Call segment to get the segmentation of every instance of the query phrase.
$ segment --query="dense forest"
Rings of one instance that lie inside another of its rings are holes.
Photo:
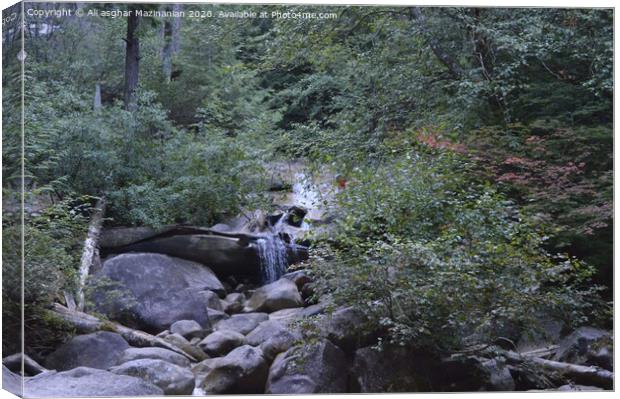
[[[303,392],[450,390],[479,390],[457,365],[428,360],[445,377],[458,374],[466,383],[441,384],[418,376],[426,366],[400,366],[397,382],[367,386],[354,377],[362,345],[388,354],[388,363],[405,364],[400,350],[416,353],[415,358],[444,359],[447,355],[475,353],[494,362],[502,349],[506,363],[524,341],[553,344],[583,328],[607,334],[612,328],[613,248],[613,9],[370,7],[40,3],[26,4],[24,16],[18,5],[3,11],[3,197],[3,354],[19,353],[22,293],[25,307],[24,352],[36,362],[45,363],[55,349],[80,331],[53,315],[53,303],[71,308],[72,296],[83,296],[84,241],[98,216],[105,230],[140,228],[159,232],[224,224],[240,215],[260,215],[251,221],[275,227],[283,211],[289,221],[319,207],[321,218],[305,220],[302,235],[282,238],[284,248],[303,248],[307,256],[286,259],[277,277],[292,271],[306,308],[326,304],[320,315],[305,318],[296,325],[304,333],[301,348],[322,343],[323,317],[349,308],[355,315],[345,329],[356,337],[333,342],[355,366],[343,391],[330,382]],[[555,388],[568,382],[609,388],[608,381],[583,379],[573,370],[544,378],[519,364],[510,367],[511,384],[482,388],[503,390]],[[315,203],[282,210],[272,195],[291,191],[295,181],[276,182],[278,165],[303,165],[307,187],[323,184]],[[200,382],[207,393],[263,393],[250,382],[242,388],[215,388],[213,371]],[[234,309],[233,290],[244,277],[223,274],[207,262],[226,284],[221,297],[226,309]],[[107,323],[118,322],[154,335],[161,332],[85,305],[87,311]],[[264,282],[248,277],[242,290],[247,312]],[[598,353],[583,364],[605,371],[606,357]],[[280,389],[270,370],[266,393],[291,393]],[[316,18],[285,18],[276,12],[316,13]],[[115,261],[101,248],[102,271]],[[554,357],[558,364],[578,365],[576,359]],[[22,83],[24,111],[24,147],[21,126]],[[19,289],[24,251],[24,293]]]

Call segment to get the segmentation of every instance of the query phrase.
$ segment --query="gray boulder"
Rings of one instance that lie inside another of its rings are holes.
[[[161,360],[183,367],[190,367],[190,362],[186,357],[177,353],[167,349],[154,347],[146,347],[144,348],[129,348],[124,351],[117,364],[120,364],[139,359],[152,359]]]
[[[264,393],[264,389],[269,369],[260,349],[245,345],[235,349],[215,363],[204,379],[202,387],[206,393],[217,394],[229,393],[236,394],[253,394]]]
[[[57,373],[53,372],[42,373],[27,380],[24,387],[24,397],[74,397],[107,396],[161,396],[164,392],[158,387],[139,378],[123,375],[118,375],[107,371],[85,367],[79,367],[71,370]]]
[[[243,294],[239,293],[232,293],[227,295],[224,301],[225,305],[224,310],[227,314],[232,314],[239,313],[243,310],[245,298]]]
[[[203,338],[209,330],[205,331],[199,323],[193,320],[180,320],[173,323],[170,327],[170,332],[174,334],[178,334],[182,336],[187,339],[196,338],[194,337]]]
[[[290,272],[283,275],[282,278],[288,279],[296,284],[298,290],[301,290],[304,285],[313,281],[306,270],[295,270],[297,271]]]
[[[195,382],[193,373],[188,369],[162,360],[154,359],[138,359],[127,362],[115,367],[110,368],[110,371],[116,374],[137,377],[161,388],[166,395],[190,395],[193,391]]]
[[[277,356],[270,368],[265,393],[272,394],[297,394],[320,393],[342,393],[347,391],[347,373],[348,365],[344,352],[327,340],[322,340],[314,344],[302,346],[296,346]]]
[[[206,376],[215,366],[218,361],[222,359],[222,357],[217,357],[215,358],[206,359],[192,366],[191,370],[195,377],[196,387],[202,387],[204,380]]]
[[[553,360],[570,363],[586,365],[592,365],[601,367],[611,371],[613,370],[613,340],[612,336],[609,332],[595,328],[589,327],[581,327],[565,338],[560,343]]]
[[[263,353],[264,357],[270,361],[274,359],[276,355],[289,349],[302,339],[302,336],[298,329],[287,328],[277,321],[268,320],[259,324],[259,326],[246,337],[246,342],[253,346],[259,346]]]
[[[297,308],[283,309],[269,314],[269,319],[285,324],[290,324],[300,319],[321,314],[324,312],[327,305],[323,302],[303,308]]]
[[[358,348],[372,344],[374,335],[369,322],[362,312],[352,307],[346,307],[335,310],[331,315],[326,315],[322,323],[321,331],[322,335],[347,352],[351,352]]]
[[[515,391],[516,385],[511,373],[503,358],[501,357],[490,359],[474,356],[454,356],[448,359],[445,359],[434,369],[433,376],[436,386],[441,386],[442,390],[455,392],[470,391]],[[427,370],[417,370],[415,374],[422,375]],[[420,359],[422,364],[429,364],[430,362]]]
[[[200,293],[202,299],[207,307],[219,311],[224,311],[223,300],[215,293],[211,291],[204,291]]]
[[[117,364],[124,351],[129,348],[129,344],[118,334],[104,331],[94,333],[75,336],[57,349],[46,358],[45,364],[48,369],[63,370],[69,370],[81,366],[99,369],[106,369]]]
[[[250,312],[255,312],[259,311],[268,312],[274,312],[282,309],[299,307],[303,306],[303,301],[295,283],[285,278],[283,278],[271,283],[263,286],[257,289],[247,302],[245,307],[245,311]]]
[[[112,319],[117,320],[134,327],[152,333],[158,333],[166,329],[177,320],[194,320],[204,327],[208,327],[210,323],[207,308],[201,297],[203,291],[210,290],[224,295],[224,287],[212,271],[207,267],[198,263],[153,253],[129,253],[113,257],[105,261],[102,269],[95,277],[92,299],[96,306],[97,310],[107,315]],[[121,295],[110,296],[110,289],[97,289],[97,284],[111,280],[115,282]]]
[[[225,312],[210,308],[207,308],[207,311],[211,325],[212,327],[221,321],[230,318],[229,314],[225,313]]]
[[[270,319],[266,313],[246,313],[244,314],[236,314],[227,319],[220,321],[215,327],[216,330],[231,330],[246,335],[257,327],[260,322]]]
[[[286,331],[286,329],[280,322],[269,320],[267,320],[260,323],[253,331],[249,333],[246,340],[248,345],[257,346],[261,344],[265,341],[281,332]]]
[[[242,334],[232,330],[217,330],[209,335],[198,344],[201,349],[210,356],[222,356],[228,353],[235,348],[245,344],[245,336]]]
[[[15,373],[21,374],[22,364],[22,359],[23,361],[24,371],[26,376],[33,376],[49,370],[46,369],[27,355],[22,355],[21,353],[17,353],[6,357],[2,359],[2,364],[8,368],[11,371]]]
[[[156,236],[118,248],[116,249],[123,252],[147,252],[163,254],[209,265],[219,276],[234,275],[248,275],[253,276],[258,275],[260,268],[260,262],[256,249],[252,246],[250,237],[239,235],[223,235],[213,231],[197,228],[195,234],[172,235],[175,231],[169,231],[161,236]]]

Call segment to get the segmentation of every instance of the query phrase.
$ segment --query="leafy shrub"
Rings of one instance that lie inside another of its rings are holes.
[[[574,258],[547,253],[542,247],[546,239],[544,229],[491,187],[464,177],[464,173],[471,165],[451,151],[433,151],[429,153],[418,149],[372,169],[360,169],[352,176],[350,186],[339,195],[338,230],[315,254],[312,262],[323,294],[333,296],[336,301],[360,307],[383,327],[388,339],[397,343],[453,350],[469,343],[489,342],[500,336],[517,337],[525,330],[536,329],[541,317],[562,319],[569,325],[583,324],[594,308],[604,309],[597,299],[598,288],[586,283],[593,269]]]

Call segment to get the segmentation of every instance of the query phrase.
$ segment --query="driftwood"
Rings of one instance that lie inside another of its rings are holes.
[[[81,258],[79,270],[79,276],[77,292],[77,311],[83,311],[85,302],[84,293],[84,287],[86,283],[94,257],[97,255],[97,246],[103,223],[103,218],[105,211],[106,201],[104,196],[97,203],[89,225],[87,237],[84,243],[84,249]]]
[[[578,384],[598,386],[607,389],[613,389],[613,372],[604,369],[596,366],[587,366],[554,361],[535,356],[530,356],[516,353],[511,351],[503,353],[509,363],[518,364],[529,362],[551,371],[555,371],[571,379]]]
[[[62,305],[55,303],[53,306],[52,314],[60,318],[72,326],[80,333],[90,333],[105,330],[117,333],[123,337],[130,345],[138,347],[158,347],[170,350],[180,354],[184,356],[193,362],[197,361],[195,358],[176,346],[171,344],[160,338],[139,330],[132,329],[115,322],[103,321],[96,317],[80,311],[71,310]]]

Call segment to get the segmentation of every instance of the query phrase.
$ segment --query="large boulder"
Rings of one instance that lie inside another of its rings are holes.
[[[211,356],[222,356],[228,353],[233,349],[242,345],[245,343],[245,337],[243,334],[230,330],[217,330],[209,335],[199,343],[199,347],[206,353]]]
[[[289,328],[278,322],[272,320],[268,320],[263,322],[246,337],[246,342],[250,345],[255,346],[259,346],[263,353],[264,357],[268,360],[273,360],[276,355],[287,350],[296,344],[302,337],[301,333],[296,329]]]
[[[174,234],[182,232],[178,228],[170,230],[159,236],[153,236],[146,239],[112,249],[121,252],[149,252],[163,254],[202,263],[208,265],[220,276],[237,275],[257,276],[260,271],[260,262],[255,248],[251,244],[251,238],[240,235],[218,234],[207,229],[198,228],[192,229],[196,234]]]
[[[125,363],[133,360],[144,359],[154,359],[161,360],[183,367],[189,367],[191,362],[184,356],[168,349],[153,347],[145,347],[143,348],[129,348],[124,351],[117,364]]]
[[[514,391],[516,387],[515,381],[504,359],[499,357],[490,359],[474,356],[454,356],[451,358],[445,359],[434,369],[433,376],[435,382],[435,386],[439,386],[444,391],[460,392],[467,391]]]
[[[212,370],[208,372],[203,382],[202,387],[206,393],[215,394],[222,394],[226,393],[237,394],[256,394],[263,393],[269,369],[260,349],[255,348],[248,345],[244,345],[233,350],[226,356],[214,363]]]
[[[118,375],[108,371],[84,367],[79,367],[71,370],[57,373],[53,372],[42,373],[27,380],[24,386],[24,397],[64,397],[127,396],[131,397],[142,396],[162,396],[164,392],[158,387],[139,378],[123,375]]]
[[[208,290],[224,295],[224,287],[212,271],[207,267],[198,263],[153,253],[127,253],[105,260],[102,270],[96,275],[92,299],[99,311],[115,319],[147,332],[158,333],[166,329],[177,320],[194,320],[204,327],[210,326],[208,312],[200,292]],[[110,280],[114,283],[117,288],[112,295],[109,289],[100,289],[96,287]]]
[[[570,363],[586,365],[592,365],[601,367],[611,371],[613,370],[613,340],[612,336],[609,332],[599,329],[591,327],[581,327],[565,338],[560,342],[559,347],[554,355],[553,360]]]
[[[277,356],[270,368],[265,393],[272,394],[298,394],[321,393],[342,393],[347,391],[347,373],[348,365],[344,352],[327,340],[321,340],[316,343],[303,346],[296,346]]]
[[[303,301],[295,283],[288,279],[284,278],[263,286],[255,291],[246,304],[245,311],[250,312],[255,312],[259,311],[268,312],[274,312],[282,309],[299,307],[303,306]]]
[[[124,351],[129,348],[129,344],[118,334],[105,331],[98,332],[74,337],[50,354],[45,361],[45,365],[48,369],[67,370],[82,366],[99,369],[106,369],[117,364]]]
[[[286,331],[286,329],[280,322],[269,320],[267,320],[260,323],[253,331],[248,334],[247,339],[247,343],[253,346],[257,346],[261,344],[265,341],[281,332]]]
[[[260,322],[270,319],[266,313],[246,313],[244,314],[236,314],[227,319],[220,321],[215,327],[216,330],[231,330],[246,335],[257,327]]]
[[[322,323],[321,332],[325,337],[338,346],[348,352],[351,352],[358,348],[370,345],[375,337],[372,327],[365,315],[359,310],[352,307],[346,307],[344,308],[339,308],[329,315],[324,315]]]
[[[161,388],[166,395],[190,395],[193,391],[195,384],[194,375],[189,369],[158,359],[138,359],[127,362],[115,367],[110,368],[110,371],[116,374],[132,376],[140,378],[148,382]]]
[[[23,361],[23,365],[25,376],[33,376],[41,373],[47,371],[44,367],[34,360],[27,355],[22,355],[21,353],[17,353],[6,357],[2,359],[2,364],[8,368],[11,371],[15,373],[21,374],[22,366]]]

